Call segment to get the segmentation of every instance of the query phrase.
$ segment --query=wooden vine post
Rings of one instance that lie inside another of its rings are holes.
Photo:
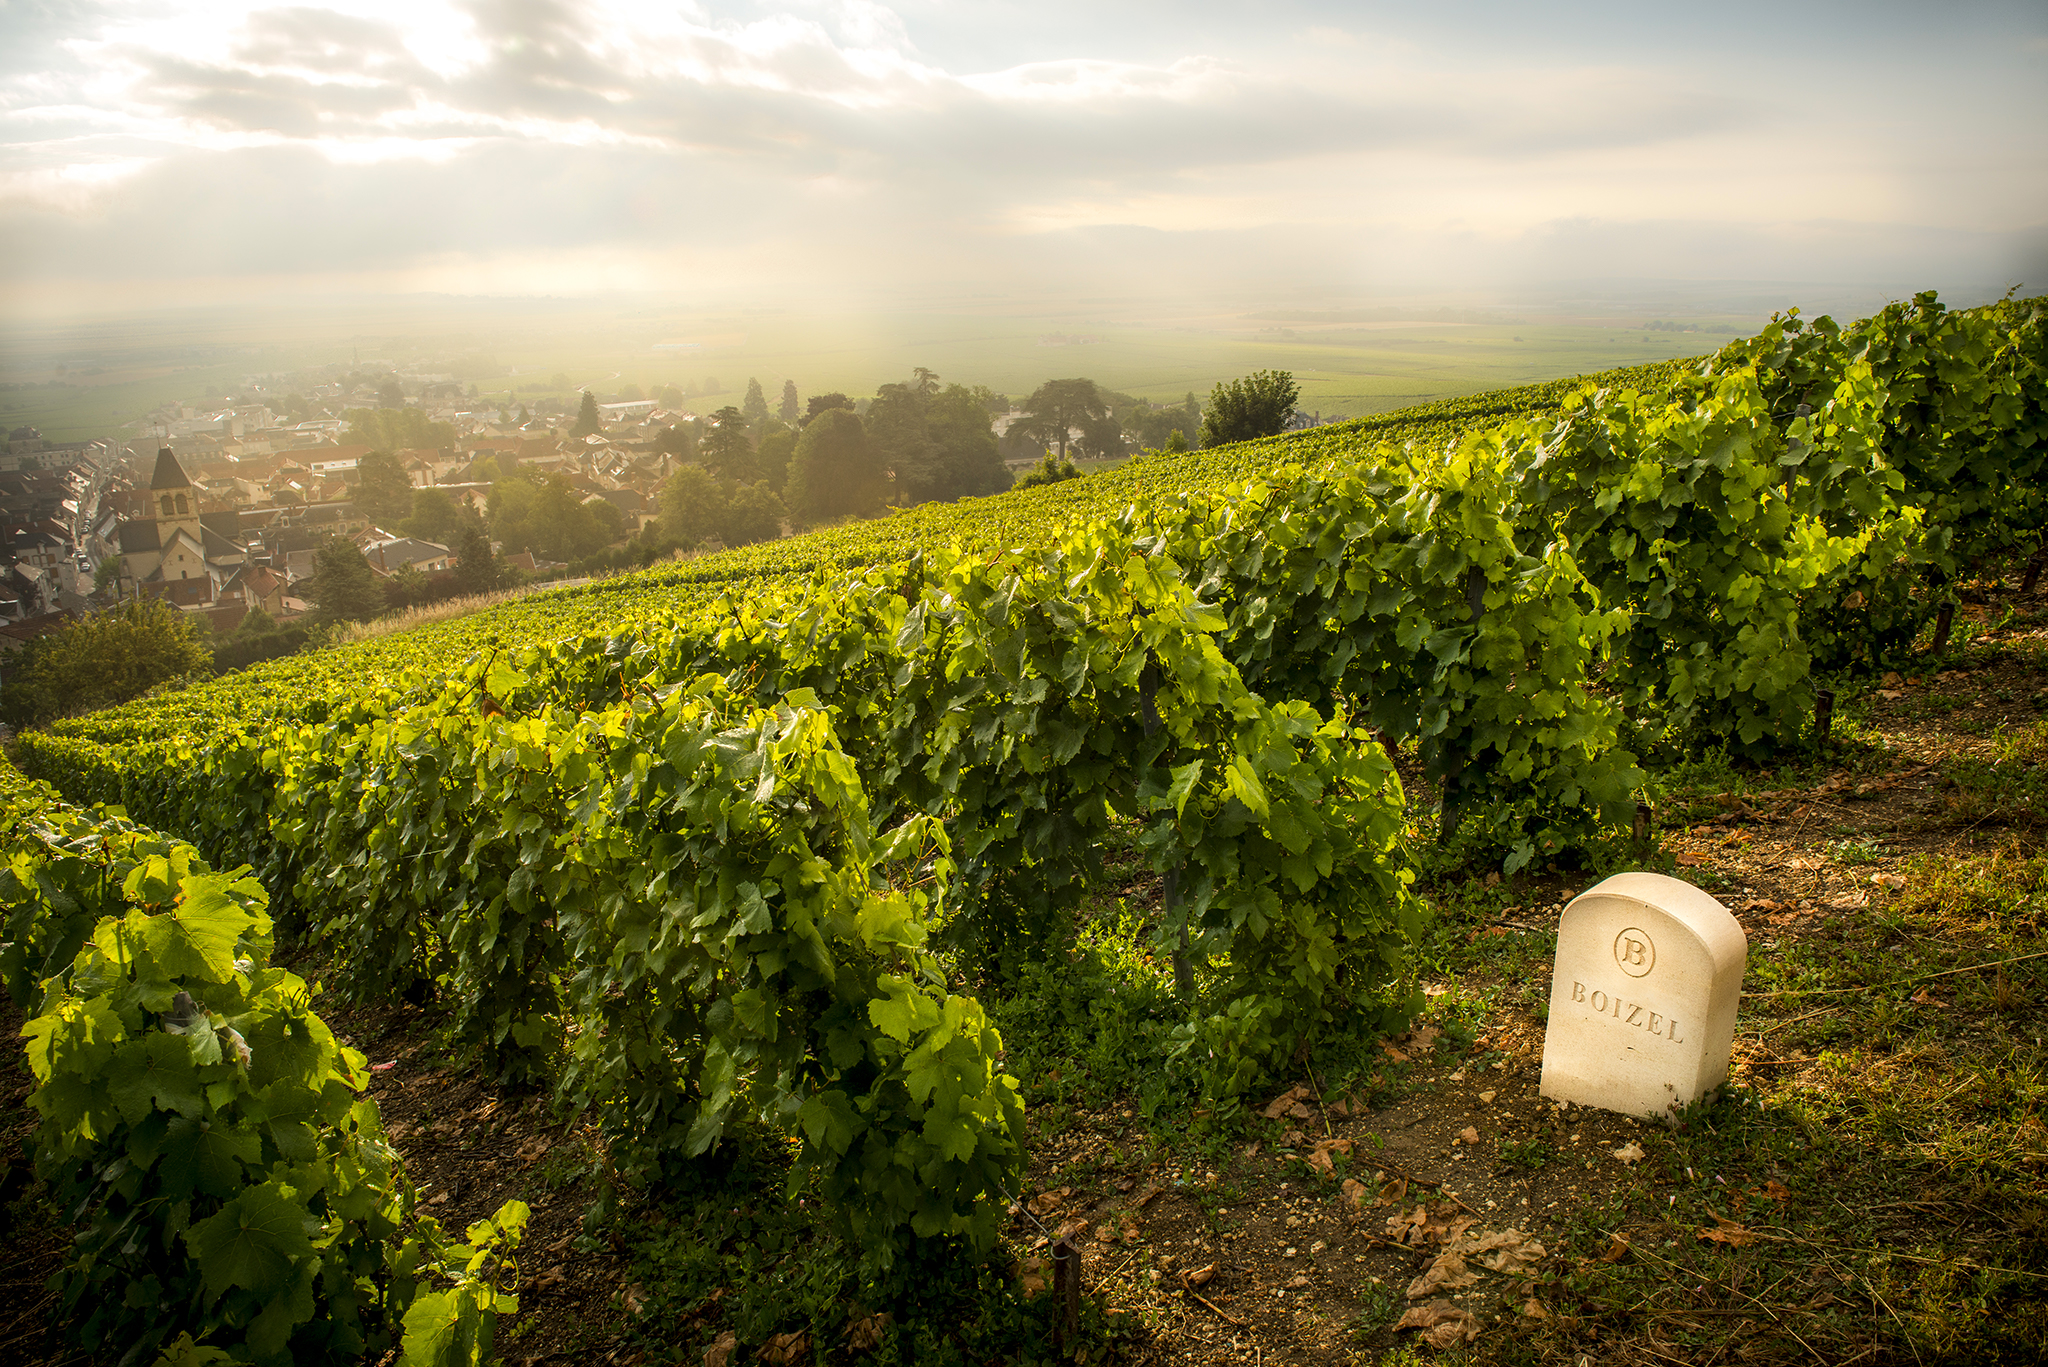
[[[1063,1237],[1053,1243],[1054,1292],[1057,1309],[1056,1343],[1062,1353],[1071,1348],[1078,1335],[1080,1295],[1080,1255],[1071,1238]]]

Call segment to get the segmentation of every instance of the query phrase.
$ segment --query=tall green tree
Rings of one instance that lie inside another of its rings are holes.
[[[788,467],[799,435],[795,430],[786,429],[766,434],[755,449],[755,465],[763,481],[779,494],[786,486]]]
[[[1275,435],[1285,430],[1300,393],[1299,387],[1290,372],[1262,370],[1237,380],[1215,385],[1201,423],[1201,445],[1207,447]]]
[[[531,551],[539,557],[566,563],[582,559],[623,537],[623,517],[614,505],[602,499],[587,501],[583,493],[565,476],[555,472],[539,480],[517,477],[496,482],[487,501],[491,534],[510,552]]]
[[[791,459],[784,496],[790,515],[802,525],[838,517],[871,513],[880,508],[886,488],[885,474],[866,436],[861,417],[849,408],[828,408],[813,417],[799,437]]]
[[[668,476],[661,489],[659,504],[662,530],[684,548],[694,548],[708,541],[722,538],[726,497],[718,479],[701,465],[691,463],[679,466]]]
[[[602,430],[601,419],[594,394],[586,389],[582,394],[578,415],[571,429],[571,437],[580,438],[598,433]]]
[[[936,447],[926,430],[927,393],[912,385],[893,383],[881,386],[862,420],[869,446],[880,465],[895,477],[897,487],[909,500],[918,501],[934,496],[932,490],[944,482]]]
[[[919,395],[913,384],[909,391],[919,426],[917,441],[900,443],[890,455],[899,493],[912,502],[991,494],[1009,488],[1012,482],[989,422],[985,398],[975,390],[956,384]],[[876,430],[876,414],[884,409],[884,397],[878,396],[867,417],[871,434]],[[898,406],[909,408],[912,404],[898,399]]]
[[[445,490],[430,486],[414,492],[411,513],[397,528],[402,534],[444,545],[453,545],[451,538],[460,530],[465,512]]]
[[[1038,387],[1024,402],[1025,417],[1018,424],[1033,439],[1042,444],[1056,446],[1060,462],[1067,462],[1072,431],[1104,418],[1109,411],[1094,381],[1084,378],[1047,381]]]
[[[837,391],[823,394],[813,395],[806,403],[805,421],[808,422],[822,412],[835,409],[853,410],[856,406],[853,400],[845,394]]]
[[[352,499],[358,511],[380,526],[391,525],[411,514],[414,492],[407,474],[398,457],[388,450],[372,450],[359,460]]]
[[[744,416],[750,424],[765,419],[770,415],[763,389],[757,378],[749,377],[741,409]]]
[[[142,597],[113,610],[83,617],[59,631],[32,641],[17,656],[0,699],[0,716],[15,727],[34,726],[61,716],[117,705],[167,681],[211,671],[212,653],[202,639],[203,620],[183,612],[159,597]]]
[[[482,520],[473,514],[466,514],[456,538],[455,549],[457,557],[454,576],[459,590],[470,595],[496,591],[505,585],[506,568],[498,557]]]
[[[753,447],[745,414],[729,405],[721,408],[711,415],[707,431],[700,438],[696,455],[698,462],[723,479],[750,479],[756,476]]]
[[[310,591],[316,602],[315,621],[324,624],[346,621],[365,621],[383,612],[387,605],[384,593],[362,552],[345,536],[333,535],[326,538],[316,550]]]
[[[793,380],[785,380],[781,394],[778,415],[783,422],[793,424],[797,422],[801,415],[798,393]]]

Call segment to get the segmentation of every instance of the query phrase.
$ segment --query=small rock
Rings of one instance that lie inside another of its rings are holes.
[[[1491,1103],[1497,1094],[1494,1090],[1489,1090],[1478,1093],[1478,1099],[1483,1103]]]

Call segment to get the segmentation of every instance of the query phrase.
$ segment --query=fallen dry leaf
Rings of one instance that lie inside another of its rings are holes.
[[[1523,1305],[1520,1312],[1523,1316],[1535,1319],[1546,1319],[1550,1316],[1538,1300],[1532,1297],[1527,1300]]]
[[[1631,1250],[1629,1242],[1618,1234],[1613,1240],[1610,1246],[1599,1258],[1599,1262],[1611,1264],[1618,1263],[1627,1258]]]
[[[1042,1292],[1046,1285],[1045,1269],[1046,1261],[1043,1257],[1033,1256],[1020,1261],[1017,1269],[1019,1287],[1027,1299],[1033,1298]]]
[[[845,1334],[847,1345],[857,1351],[867,1351],[878,1347],[891,1319],[889,1312],[878,1312],[871,1315],[850,1321]]]
[[[1677,853],[1675,858],[1678,865],[1686,867],[1698,867],[1707,863],[1709,856],[1705,852],[1691,851]]]
[[[1791,1194],[1788,1188],[1774,1178],[1766,1181],[1764,1193],[1769,1199],[1781,1202],[1788,1202]]]
[[[1306,1142],[1306,1136],[1304,1132],[1298,1129],[1292,1129],[1283,1133],[1277,1142],[1277,1148],[1297,1148]]]
[[[1306,1160],[1312,1168],[1327,1176],[1334,1176],[1334,1165],[1330,1154],[1334,1152],[1350,1155],[1356,1141],[1346,1138],[1329,1138],[1316,1142],[1313,1151]]]
[[[1477,1274],[1470,1271],[1463,1257],[1459,1253],[1445,1252],[1436,1256],[1422,1274],[1412,1280],[1405,1293],[1408,1299],[1415,1300],[1431,1295],[1444,1288],[1457,1289],[1475,1284],[1478,1280]]]
[[[625,1310],[629,1315],[637,1317],[644,1312],[647,1295],[645,1287],[638,1283],[631,1283],[625,1289],[622,1297]]]
[[[1050,1214],[1057,1210],[1072,1193],[1071,1187],[1063,1187],[1059,1189],[1044,1192],[1027,1203],[1033,1213],[1042,1217]]]
[[[1632,1140],[1626,1144],[1612,1151],[1612,1156],[1625,1165],[1632,1165],[1641,1161],[1646,1157],[1646,1153],[1636,1141]]]
[[[1540,1242],[1511,1227],[1500,1234],[1480,1241],[1474,1250],[1485,1254],[1480,1259],[1481,1267],[1504,1275],[1519,1276],[1534,1270],[1546,1255],[1546,1247]]]
[[[703,1367],[727,1367],[737,1345],[736,1334],[729,1330],[722,1334],[706,1349],[703,1360]]]
[[[1182,1275],[1183,1283],[1189,1287],[1199,1287],[1205,1285],[1214,1278],[1216,1270],[1216,1264],[1212,1263],[1201,1268],[1184,1271]]]
[[[760,1360],[775,1367],[785,1367],[809,1355],[808,1335],[803,1331],[793,1331],[775,1335],[764,1342],[758,1353]]]
[[[1149,1184],[1134,1200],[1132,1206],[1133,1210],[1143,1210],[1147,1204],[1161,1194],[1164,1188],[1156,1184]]]
[[[1475,1341],[1481,1331],[1476,1317],[1447,1301],[1439,1299],[1420,1306],[1411,1307],[1394,1326],[1395,1332],[1411,1328],[1423,1331],[1422,1337],[1433,1346],[1441,1350],[1447,1350],[1461,1343]]]
[[[1305,1103],[1313,1094],[1306,1085],[1297,1085],[1270,1102],[1261,1113],[1268,1119],[1278,1119],[1285,1114],[1300,1119],[1309,1118],[1313,1113]]]
[[[1755,1235],[1744,1227],[1715,1214],[1716,1227],[1698,1230],[1698,1240],[1715,1242],[1737,1247],[1745,1246],[1755,1241]]]
[[[1407,1039],[1410,1052],[1414,1054],[1430,1054],[1441,1033],[1440,1029],[1432,1025],[1423,1025],[1411,1031]]]
[[[1353,1208],[1362,1208],[1368,1189],[1365,1184],[1356,1178],[1346,1178],[1342,1184],[1341,1191],[1344,1198]]]
[[[1383,1039],[1378,1043],[1381,1049],[1391,1062],[1404,1063],[1409,1061],[1409,1056],[1393,1046],[1390,1042]]]

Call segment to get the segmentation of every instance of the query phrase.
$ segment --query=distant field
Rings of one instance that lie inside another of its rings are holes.
[[[1113,389],[1156,401],[1178,401],[1191,391],[1204,398],[1215,383],[1260,369],[1289,369],[1303,385],[1303,408],[1350,418],[1425,402],[1708,350],[1735,333],[1667,332],[1583,325],[1410,323],[1283,330],[1236,318],[1174,327],[908,316],[862,325],[834,320],[804,321],[779,316],[756,320],[720,320],[722,341],[693,352],[645,348],[597,353],[566,348],[497,352],[516,372],[477,381],[484,392],[504,391],[566,373],[575,385],[606,388],[720,381],[721,392],[691,399],[697,409],[737,401],[749,377],[759,378],[772,403],[785,380],[794,380],[801,396],[838,390],[860,397],[922,365],[949,381],[986,385],[1018,399],[1049,378],[1085,375]],[[1045,333],[1094,337],[1088,344],[1041,345]],[[732,340],[734,327],[744,327],[744,340]]]
[[[431,370],[462,357],[461,377],[487,394],[509,393],[526,402],[588,386],[606,391],[674,383],[698,390],[715,377],[721,391],[690,396],[699,411],[739,401],[749,377],[759,378],[773,404],[787,379],[805,396],[839,390],[859,398],[923,365],[948,381],[982,384],[1019,399],[1046,379],[1085,375],[1115,390],[1162,402],[1206,395],[1214,383],[1264,368],[1291,370],[1303,385],[1303,408],[1348,417],[1667,357],[1705,353],[1757,320],[1700,319],[1701,332],[1651,331],[1639,320],[1445,320],[1297,321],[1262,315],[1096,316],[1081,312],[902,313],[862,318],[771,312],[738,316],[578,308],[511,310],[452,300],[445,318],[419,302],[397,318],[280,316],[269,326],[246,317],[172,317],[0,334],[0,431],[29,423],[59,442],[135,434],[129,425],[159,403],[235,386],[251,376],[381,359]],[[520,390],[566,375],[572,389]]]

